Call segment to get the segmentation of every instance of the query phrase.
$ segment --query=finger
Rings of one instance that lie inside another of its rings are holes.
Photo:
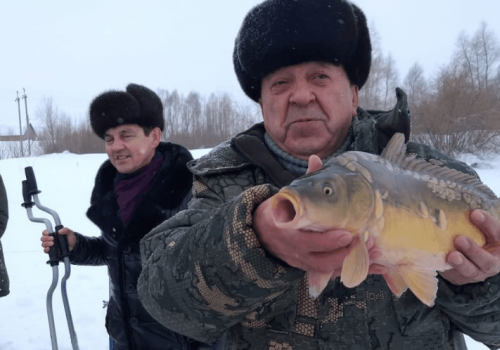
[[[50,242],[54,240],[54,237],[52,236],[43,236],[39,239],[43,242],[45,242],[50,241]]]
[[[370,261],[375,261],[382,257],[383,253],[381,249],[377,247],[373,247],[372,249],[369,249],[369,257]]]
[[[317,271],[323,273],[331,273],[331,272],[342,268],[343,262],[349,252],[348,248],[342,248],[334,251],[328,252],[313,252],[306,254],[302,254],[300,263],[302,264],[304,270],[312,270]]]
[[[308,164],[308,168],[306,172],[306,174],[308,174],[316,171],[322,168],[323,166],[321,159],[316,155],[312,155],[309,157]]]
[[[480,275],[481,273],[480,269],[464,256],[460,251],[454,251],[449,254],[447,258],[447,262],[454,268],[454,272],[459,275],[466,278],[471,282],[480,279]]]
[[[483,272],[488,275],[493,275],[499,270],[500,266],[499,259],[473,242],[470,238],[464,236],[460,236],[455,239],[455,247],[469,260]]]
[[[477,210],[473,210],[470,216],[471,220],[481,231],[485,235],[487,243],[492,243],[500,241],[500,222],[495,220],[487,213],[479,209],[475,209]]]
[[[71,230],[65,227],[58,231],[59,234],[66,235],[70,233],[71,231]]]
[[[365,243],[366,247],[368,251],[373,248],[375,244],[375,240],[371,237],[368,237],[368,238]]]
[[[52,240],[44,240],[46,241],[42,241],[42,247],[50,247],[54,245],[54,241]]]
[[[352,242],[353,238],[352,234],[343,230],[332,230],[322,233],[302,231],[297,231],[297,234],[292,236],[294,241],[293,244],[299,247],[306,252],[329,252],[346,247]]]

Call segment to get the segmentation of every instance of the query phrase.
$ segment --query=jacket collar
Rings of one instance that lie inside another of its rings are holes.
[[[163,162],[158,173],[152,181],[151,189],[146,193],[138,204],[125,231],[134,235],[147,233],[154,227],[166,219],[165,212],[178,206],[190,192],[192,181],[192,177],[185,164],[193,158],[187,149],[178,145],[161,142],[157,149],[163,155]],[[118,215],[118,206],[114,189],[114,180],[117,173],[116,169],[108,159],[101,166],[96,176],[94,188],[91,197],[91,205],[87,212],[87,216],[104,232],[108,232],[117,237],[122,233],[114,233],[125,229]]]

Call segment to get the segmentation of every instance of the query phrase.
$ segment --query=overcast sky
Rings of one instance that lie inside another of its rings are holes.
[[[231,57],[235,37],[245,14],[260,1],[256,0],[86,0],[74,1],[52,0],[0,0],[0,124],[19,128],[18,107],[15,101],[17,90],[21,96],[24,87],[28,98],[28,112],[34,125],[38,124],[36,113],[44,97],[51,97],[56,107],[77,120],[85,118],[89,104],[97,94],[109,89],[124,89],[129,82],[142,84],[154,90],[161,88],[186,94],[193,90],[207,96],[212,92],[228,92],[238,100],[247,101],[238,85],[233,69]],[[454,49],[458,35],[462,30],[472,36],[483,20],[500,38],[500,0],[360,0],[356,2],[379,33],[384,54],[390,53],[396,62],[401,81],[413,64],[418,61],[428,76],[448,62]],[[24,130],[25,120],[24,99],[20,102]]]

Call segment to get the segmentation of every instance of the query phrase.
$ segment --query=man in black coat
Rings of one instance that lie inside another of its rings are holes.
[[[160,142],[164,123],[162,102],[154,92],[140,85],[130,84],[125,91],[108,91],[96,97],[90,105],[90,121],[94,132],[105,141],[105,148],[109,159],[103,163],[97,174],[87,217],[101,229],[101,237],[88,237],[66,228],[59,232],[67,235],[71,252],[70,259],[73,265],[107,265],[110,278],[110,297],[106,319],[106,328],[113,342],[113,350],[136,349],[198,349],[198,343],[169,330],[154,320],[143,307],[138,298],[136,287],[141,268],[139,240],[153,228],[186,207],[191,197],[192,177],[185,164],[192,159],[190,152],[180,145]],[[53,244],[53,239],[45,230],[41,241],[46,253]]]
[[[0,174],[0,238],[2,237],[6,229],[9,216],[8,213],[8,203],[7,196],[4,184]],[[2,245],[0,241],[0,297],[8,295],[10,291],[9,288],[9,280],[7,270],[5,264]]]

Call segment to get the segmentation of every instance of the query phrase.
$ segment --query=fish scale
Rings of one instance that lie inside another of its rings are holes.
[[[275,225],[283,228],[324,230],[336,228],[347,230],[360,239],[354,240],[353,246],[343,264],[341,280],[347,287],[354,288],[366,279],[370,262],[387,267],[387,272],[383,276],[392,292],[399,297],[409,288],[426,305],[433,306],[437,291],[437,271],[444,271],[452,267],[446,263],[446,255],[454,249],[454,238],[463,234],[489,251],[499,249],[500,242],[486,242],[484,235],[470,221],[470,211],[478,208],[487,212],[497,221],[500,216],[500,201],[491,190],[478,179],[470,175],[427,162],[414,156],[406,156],[406,148],[403,134],[395,134],[380,156],[356,151],[344,153],[327,161],[319,171],[303,176],[282,189],[273,197],[272,208]],[[308,270],[309,290],[312,297],[317,297],[327,285],[332,275]],[[383,253],[376,261],[370,261],[365,243],[368,237],[373,237],[376,245]]]

